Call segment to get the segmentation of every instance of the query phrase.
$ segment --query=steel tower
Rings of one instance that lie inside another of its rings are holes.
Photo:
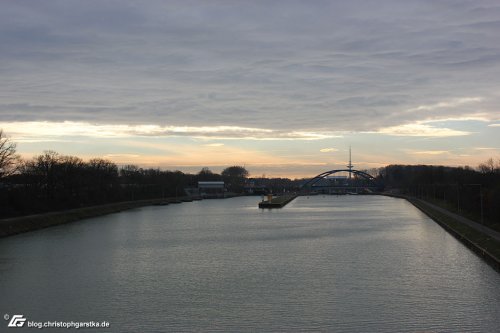
[[[349,181],[351,178],[352,170],[354,166],[352,165],[351,154],[351,145],[349,148],[349,165],[348,163],[347,167],[349,170]]]

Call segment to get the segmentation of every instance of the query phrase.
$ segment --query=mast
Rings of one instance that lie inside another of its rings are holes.
[[[347,167],[349,170],[349,181],[351,178],[352,170],[353,168],[351,156],[351,146],[349,146],[349,165],[348,163]]]

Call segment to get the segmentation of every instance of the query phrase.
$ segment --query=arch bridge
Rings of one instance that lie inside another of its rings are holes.
[[[368,190],[380,190],[383,186],[372,176],[368,173],[350,168],[346,169],[337,169],[324,172],[312,178],[305,183],[300,187],[300,192],[307,192],[307,189],[311,190],[314,185],[321,180],[333,174],[341,172],[349,172],[349,184],[341,186],[322,186],[331,188],[349,190],[355,190],[357,193],[359,189]],[[354,184],[351,180],[351,173],[367,181],[365,184]]]

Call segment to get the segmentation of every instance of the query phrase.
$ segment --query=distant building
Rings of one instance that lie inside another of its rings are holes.
[[[199,181],[198,184],[198,188],[200,196],[204,198],[217,198],[224,197],[226,189],[225,190],[225,185],[224,181]]]
[[[246,194],[257,195],[263,195],[268,193],[268,190],[266,186],[264,185],[259,185],[254,181],[249,181],[245,183],[244,187],[244,191]]]

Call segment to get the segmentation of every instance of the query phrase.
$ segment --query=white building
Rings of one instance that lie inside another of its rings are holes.
[[[224,197],[225,191],[225,185],[224,181],[199,181],[198,184],[198,189],[201,197],[206,198],[211,198]]]

